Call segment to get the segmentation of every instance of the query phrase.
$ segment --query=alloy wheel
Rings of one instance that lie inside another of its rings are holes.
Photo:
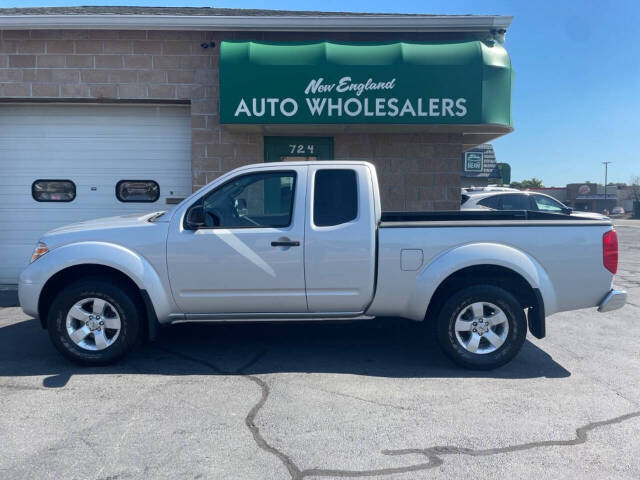
[[[66,319],[66,328],[70,338],[76,345],[85,350],[94,351],[104,350],[113,344],[119,336],[122,326],[120,317],[115,307],[104,299],[92,297],[83,299],[75,303],[68,312]]]
[[[464,307],[457,317],[455,323],[454,328],[457,341],[464,349],[471,353],[478,354],[486,354],[495,352],[503,345],[507,338],[509,331],[509,323],[504,311],[494,304],[487,302],[475,302]]]

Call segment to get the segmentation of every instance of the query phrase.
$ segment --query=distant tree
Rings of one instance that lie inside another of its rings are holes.
[[[631,180],[631,185],[630,185],[632,190],[633,198],[636,202],[640,202],[640,176],[633,176]]]
[[[633,198],[633,218],[640,218],[640,176],[634,176],[631,180],[631,186]]]
[[[510,183],[511,187],[516,188],[540,188],[544,187],[542,180],[534,177],[530,179],[526,179],[520,182],[512,182]]]
[[[497,184],[501,186],[505,184],[509,184],[511,180],[511,166],[507,163],[497,163],[497,167],[500,177],[497,181]]]

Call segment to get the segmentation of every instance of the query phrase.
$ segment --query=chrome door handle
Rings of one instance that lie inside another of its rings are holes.
[[[279,241],[273,241],[271,242],[271,246],[276,247],[285,247],[300,246],[300,242],[298,241],[283,241],[277,240]]]

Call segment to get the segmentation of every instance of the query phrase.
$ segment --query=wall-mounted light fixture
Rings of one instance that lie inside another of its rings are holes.
[[[506,29],[493,29],[489,32],[491,33],[492,40],[502,45],[505,41],[506,31]]]

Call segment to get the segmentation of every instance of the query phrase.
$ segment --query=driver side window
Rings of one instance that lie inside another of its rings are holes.
[[[279,172],[256,173],[240,176],[232,179],[205,197],[203,201],[205,227],[231,228],[286,227],[290,225],[292,216],[296,174],[292,171]]]
[[[555,212],[562,212],[563,206],[554,200],[544,196],[540,195],[531,195],[534,199],[537,206],[538,210],[542,211]]]

